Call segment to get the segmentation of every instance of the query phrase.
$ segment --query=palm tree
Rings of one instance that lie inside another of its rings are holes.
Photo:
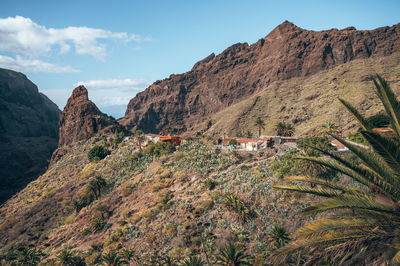
[[[126,261],[121,258],[118,254],[119,253],[113,252],[115,251],[110,251],[102,256],[102,260],[105,266],[116,266],[129,264],[130,263]]]
[[[329,134],[333,134],[337,133],[337,125],[336,127],[335,123],[331,122],[328,122],[324,124],[319,128],[319,133],[324,134],[328,133]]]
[[[94,196],[96,200],[100,198],[101,197],[101,193],[103,189],[107,184],[106,180],[102,177],[100,176],[96,176],[96,177],[90,180],[88,185],[88,189]]]
[[[362,161],[361,165],[349,160],[326,151],[320,151],[332,158],[332,160],[310,157],[303,157],[299,159],[312,161],[324,166],[335,170],[352,178],[360,186],[354,187],[344,186],[336,182],[332,182],[318,178],[311,178],[299,176],[288,178],[289,181],[304,182],[313,184],[319,187],[312,188],[302,185],[279,185],[274,188],[313,194],[326,198],[304,209],[303,213],[309,215],[330,212],[325,218],[320,218],[298,230],[296,239],[284,247],[276,251],[272,258],[273,262],[285,260],[290,254],[301,252],[307,255],[308,264],[317,264],[323,262],[328,262],[332,264],[364,264],[373,265],[393,263],[400,263],[400,208],[400,103],[387,83],[379,75],[374,80],[376,91],[390,119],[392,127],[395,133],[394,137],[386,136],[379,133],[373,132],[371,124],[352,106],[347,102],[340,99],[343,104],[358,120],[362,129],[361,133],[367,140],[372,150],[356,146],[337,136],[331,135],[347,147]]]
[[[246,265],[252,265],[248,262],[249,256],[244,254],[245,250],[232,243],[228,243],[224,248],[220,249],[219,256],[217,256],[217,262],[216,260],[217,265],[229,265],[233,266]]]
[[[291,124],[283,122],[278,122],[275,127],[277,136],[293,136],[294,132],[294,128]]]
[[[257,127],[258,127],[259,134],[259,138],[261,135],[261,129],[265,130],[265,122],[260,118],[258,118],[255,123],[254,125]]]
[[[205,264],[202,259],[196,256],[190,256],[192,257],[187,258],[181,263],[178,265],[183,266],[204,266]]]
[[[281,248],[285,246],[289,241],[290,239],[289,235],[286,230],[283,226],[274,226],[272,230],[269,235],[269,236],[273,242],[276,248]]]
[[[135,137],[139,147],[140,152],[142,149],[142,143],[143,143],[145,139],[143,134],[144,134],[142,130],[137,130],[135,133]]]

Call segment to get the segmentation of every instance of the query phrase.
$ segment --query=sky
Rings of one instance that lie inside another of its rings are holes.
[[[85,85],[89,92],[89,97],[104,112],[117,118],[122,117],[131,98],[157,80],[168,78],[172,74],[188,72],[195,63],[212,53],[218,54],[234,43],[245,42],[251,44],[264,37],[283,21],[288,20],[302,28],[315,31],[353,26],[360,30],[366,30],[384,26],[391,26],[400,22],[400,0],[328,1],[266,1],[206,0],[198,1],[170,0],[150,1],[106,1],[98,0],[64,1],[0,0],[0,67],[15,70],[23,73],[62,110],[75,87],[81,84]]]

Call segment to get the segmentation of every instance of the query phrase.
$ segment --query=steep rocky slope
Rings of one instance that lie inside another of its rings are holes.
[[[294,125],[296,136],[307,136],[318,134],[318,129],[328,121],[334,122],[343,134],[353,131],[358,125],[349,112],[345,109],[338,99],[342,98],[350,102],[359,110],[368,117],[374,115],[382,110],[382,106],[374,92],[371,76],[378,73],[388,81],[391,87],[396,93],[400,95],[400,53],[398,52],[389,56],[355,60],[318,73],[310,76],[293,78],[289,80],[272,82],[268,89],[255,94],[210,116],[209,120],[195,126],[193,131],[200,131],[207,127],[207,123],[212,122],[206,134],[222,136],[222,134],[235,135],[243,134],[249,130],[257,135],[257,128],[254,124],[258,118],[262,118],[266,125],[262,133],[266,135],[276,135],[275,126],[277,122],[284,121]]]
[[[133,129],[139,128],[147,132],[167,132],[172,130],[183,131],[197,131],[199,122],[203,122],[201,130],[206,130],[213,125],[212,115],[259,92],[273,90],[272,83],[299,77],[306,77],[356,59],[377,58],[390,55],[400,51],[400,24],[368,31],[359,31],[352,27],[341,30],[335,29],[317,32],[302,29],[289,22],[285,21],[264,38],[250,46],[246,43],[235,44],[216,56],[212,54],[194,65],[193,69],[183,74],[171,75],[168,79],[157,81],[130,101],[124,118],[120,119],[121,123]]]
[[[175,152],[167,151],[159,155],[152,149],[145,149],[140,153],[137,145],[132,141],[122,143],[103,160],[91,163],[87,162],[87,152],[93,146],[103,141],[96,137],[75,144],[71,150],[57,162],[43,175],[31,183],[15,197],[4,204],[0,209],[0,257],[10,249],[14,251],[21,247],[28,247],[43,252],[42,260],[55,262],[58,254],[67,248],[84,258],[88,265],[98,265],[100,256],[114,250],[118,251],[131,247],[135,252],[133,265],[144,265],[153,259],[168,255],[172,258],[181,259],[192,254],[198,254],[205,259],[204,250],[216,255],[217,248],[231,241],[243,244],[250,254],[264,258],[274,246],[268,235],[275,225],[282,225],[291,233],[308,220],[298,213],[307,203],[308,197],[297,198],[292,194],[271,189],[274,183],[280,182],[279,178],[272,176],[268,166],[275,160],[265,156],[259,157],[254,154],[223,152],[216,151],[214,145],[205,139],[198,139],[181,146]],[[89,184],[98,176],[104,177],[106,184],[99,199],[91,198],[91,202],[79,207],[84,198],[90,195]],[[230,206],[226,200],[228,195],[238,198],[246,212],[242,212]],[[202,240],[208,241],[212,251],[204,248]],[[100,248],[93,252],[95,246]]]
[[[123,126],[122,128],[115,119],[101,112],[93,102],[89,100],[87,89],[83,86],[79,86],[74,89],[64,109],[60,114],[59,129],[59,138],[58,147],[52,157],[52,164],[66,153],[72,144],[82,140],[86,140],[99,133],[112,133],[116,130],[123,130]]]
[[[5,69],[0,69],[0,180],[1,184],[0,189],[0,204],[4,201],[34,178],[43,173],[47,166],[52,153],[57,146],[58,138],[58,128],[59,110],[57,106],[44,95],[39,92],[37,86],[30,81],[26,76],[20,73]]]

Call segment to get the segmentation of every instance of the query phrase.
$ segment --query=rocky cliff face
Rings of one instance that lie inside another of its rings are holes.
[[[118,121],[134,130],[138,128],[147,132],[192,131],[198,123],[205,122],[205,129],[212,126],[211,115],[260,91],[267,90],[272,82],[311,75],[355,59],[385,56],[400,51],[400,24],[389,27],[384,27],[369,31],[359,31],[352,27],[341,30],[311,31],[302,29],[289,22],[285,21],[264,38],[250,46],[246,43],[238,43],[228,48],[217,56],[213,54],[195,64],[192,70],[183,74],[171,75],[168,79],[157,81],[130,101],[124,118]]]
[[[26,76],[20,73],[5,69],[0,69],[0,181],[2,185],[0,187],[0,204],[4,201],[34,178],[43,173],[47,166],[52,153],[57,146],[58,138],[58,130],[59,108],[44,95],[38,92],[37,86],[30,81]]]
[[[87,89],[83,86],[79,86],[74,89],[64,109],[60,114],[59,129],[59,139],[58,148],[54,153],[52,157],[52,163],[56,161],[64,154],[68,151],[68,145],[79,141],[88,139],[96,134],[100,132],[105,133],[110,133],[116,130],[122,130],[122,128],[115,119],[101,112],[93,102],[89,100]]]

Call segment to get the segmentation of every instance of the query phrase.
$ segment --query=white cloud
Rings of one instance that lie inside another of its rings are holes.
[[[104,107],[118,105],[127,105],[130,99],[131,99],[139,92],[143,90],[148,86],[148,82],[144,79],[132,79],[128,78],[126,79],[119,79],[97,80],[81,81],[74,84],[74,87],[81,85],[83,85],[88,89],[89,93],[89,97],[100,107]]]
[[[78,72],[80,71],[69,66],[61,66],[53,64],[36,59],[27,59],[22,57],[18,55],[15,58],[7,56],[0,55],[0,67],[10,69],[17,71],[26,72],[36,72],[59,73],[63,73]]]
[[[95,89],[104,88],[126,88],[128,89],[138,87],[142,87],[146,85],[148,83],[143,79],[132,79],[126,78],[128,79],[115,79],[101,80],[97,80],[81,81],[74,84],[74,86],[84,85],[91,88]]]
[[[54,47],[58,47],[60,53],[66,53],[70,51],[72,45],[77,54],[86,55],[90,55],[102,61],[107,54],[106,45],[99,40],[110,39],[120,40],[128,42],[132,41],[137,42],[150,41],[153,39],[123,32],[112,32],[107,30],[85,27],[70,27],[57,29],[53,28],[46,28],[45,26],[39,25],[30,19],[19,16],[0,19],[0,51],[24,54],[33,57],[37,57],[49,53]]]

